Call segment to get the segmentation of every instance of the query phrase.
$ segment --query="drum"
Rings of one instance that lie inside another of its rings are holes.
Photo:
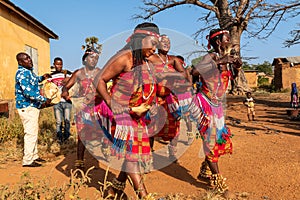
[[[42,95],[49,99],[51,99],[51,104],[56,104],[60,102],[61,98],[61,92],[57,85],[52,82],[50,82],[46,81],[48,82],[44,83],[41,91]]]

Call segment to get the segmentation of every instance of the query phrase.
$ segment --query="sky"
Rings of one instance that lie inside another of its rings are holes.
[[[103,67],[109,58],[117,51],[125,45],[125,41],[137,24],[144,22],[142,19],[133,19],[133,15],[143,13],[139,7],[143,5],[141,0],[113,0],[109,1],[101,0],[53,0],[49,1],[39,0],[12,0],[10,1],[39,21],[59,36],[58,40],[50,39],[50,62],[52,65],[54,57],[61,57],[64,62],[64,68],[73,71],[81,67],[81,59],[84,52],[80,47],[85,44],[85,38],[93,36],[99,38],[99,43],[103,44],[103,49],[98,63],[98,67]],[[159,26],[161,33],[166,33],[171,38],[171,47],[170,54],[181,55],[185,57],[187,64],[190,64],[192,59],[200,55],[191,53],[204,50],[202,46],[206,46],[207,42],[205,38],[194,39],[193,35],[198,29],[201,22],[197,21],[199,14],[203,9],[193,6],[179,6],[159,13],[153,17],[153,22]],[[277,57],[281,57],[300,56],[300,50],[299,45],[295,45],[289,48],[283,48],[284,39],[289,38],[289,33],[299,21],[300,17],[295,20],[288,22],[281,23],[276,31],[266,40],[242,38],[241,43],[241,52],[243,57],[258,57],[258,58],[247,62],[251,64],[263,63],[265,61],[272,63],[273,59]]]

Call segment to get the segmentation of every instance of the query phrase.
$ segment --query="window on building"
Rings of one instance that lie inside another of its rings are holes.
[[[32,58],[33,66],[33,71],[37,76],[38,74],[38,51],[37,49],[27,45],[25,45],[25,52]]]

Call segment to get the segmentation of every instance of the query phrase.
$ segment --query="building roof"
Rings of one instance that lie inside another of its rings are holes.
[[[38,29],[45,33],[50,37],[48,38],[56,39],[60,38],[52,31],[40,22],[17,6],[8,0],[0,0],[0,5],[2,5],[22,18],[30,23]]]
[[[296,64],[300,63],[300,56],[295,56],[297,57],[288,57],[286,58],[288,61],[289,62]]]
[[[296,56],[294,57],[289,57],[275,58],[273,59],[272,66],[275,66],[276,64],[276,63],[280,62],[280,61],[284,63],[288,63],[289,61],[289,63],[298,64],[300,63],[300,56]]]

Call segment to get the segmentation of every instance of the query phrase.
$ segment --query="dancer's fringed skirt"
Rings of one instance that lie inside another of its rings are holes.
[[[203,147],[206,158],[212,162],[217,162],[219,157],[225,154],[232,154],[232,144],[231,139],[232,135],[229,128],[225,125],[225,117],[223,109],[222,102],[220,102],[217,104],[212,103],[208,97],[200,92],[195,95],[189,108],[192,120],[196,122],[200,134],[203,141]]]

